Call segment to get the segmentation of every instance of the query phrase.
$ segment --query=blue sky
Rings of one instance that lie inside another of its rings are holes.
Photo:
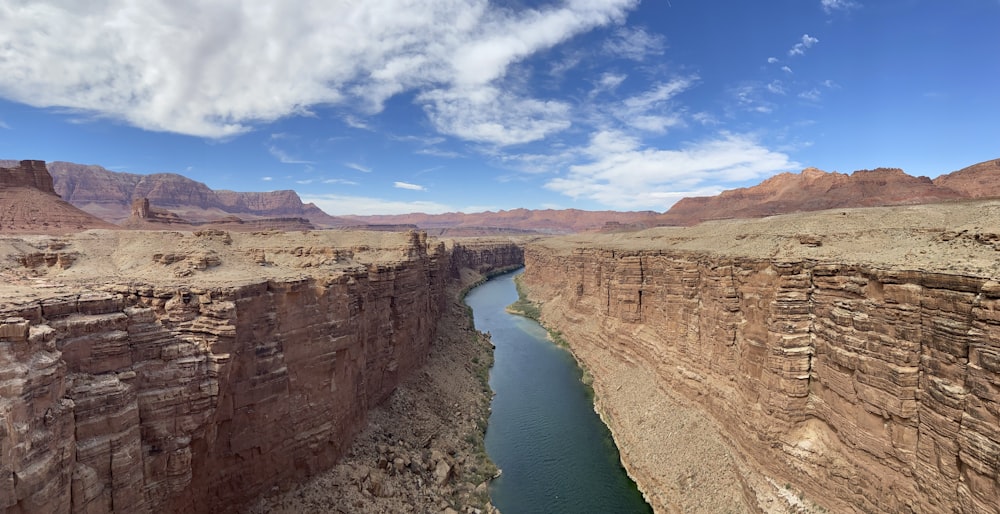
[[[0,9],[0,158],[72,161],[136,173],[176,172],[220,189],[251,191],[293,189],[331,214],[478,211],[526,207],[664,211],[678,199],[754,184],[776,173],[812,166],[841,173],[884,165],[931,177],[1000,155],[1000,0],[591,0],[486,2],[481,0],[282,1],[110,0],[87,2],[5,0]]]

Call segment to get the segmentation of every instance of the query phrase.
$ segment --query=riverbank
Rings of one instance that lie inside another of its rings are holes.
[[[447,306],[439,325],[439,333],[422,368],[399,387],[385,403],[370,412],[367,426],[355,440],[347,455],[336,467],[288,491],[275,491],[256,502],[249,512],[287,514],[306,512],[374,513],[418,512],[467,513],[498,513],[490,503],[487,482],[498,470],[486,454],[483,442],[492,394],[488,384],[489,371],[493,361],[493,348],[488,336],[474,329],[470,311],[462,299],[467,291],[488,277],[463,269],[461,282],[450,287]]]

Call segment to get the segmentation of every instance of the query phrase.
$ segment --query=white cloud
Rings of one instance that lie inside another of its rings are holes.
[[[775,57],[769,57],[766,61],[770,64],[774,64],[780,62],[778,61],[780,60]]]
[[[808,101],[815,102],[819,101],[822,95],[818,89],[814,88],[809,90],[801,92],[797,95],[800,98]]]
[[[269,176],[268,176],[261,177],[261,180],[264,181],[272,181],[273,179],[273,177]]]
[[[416,213],[437,214],[456,211],[452,207],[435,202],[427,201],[407,202],[367,197],[329,194],[319,195],[300,195],[304,203],[313,203],[329,214],[334,216],[351,215],[400,214]]]
[[[697,81],[698,77],[693,76],[675,78],[668,82],[658,84],[650,90],[626,99],[622,103],[622,107],[616,110],[615,115],[622,121],[634,128],[651,132],[660,133],[665,132],[668,128],[684,124],[681,116],[671,108],[670,102],[674,97],[688,89]]]
[[[420,155],[426,155],[435,157],[448,158],[457,158],[461,156],[458,152],[443,150],[436,148],[430,147],[432,148],[425,148],[417,150],[416,153]]]
[[[343,118],[344,123],[350,127],[358,129],[371,131],[372,129],[369,124],[353,115],[345,115]]]
[[[772,93],[782,95],[787,94],[782,83],[780,80],[774,80],[766,86],[767,90]]]
[[[5,122],[2,120],[0,120],[0,128],[5,129],[11,129],[10,125]]]
[[[325,184],[333,184],[354,185],[358,185],[358,183],[354,181],[347,180],[345,179],[333,178],[331,179],[324,179],[322,182]]]
[[[788,51],[788,55],[792,56],[799,55],[803,55],[805,52],[805,50],[810,48],[814,45],[820,41],[816,38],[805,34],[801,37],[801,41],[797,43]]]
[[[652,34],[640,28],[630,28],[624,27],[615,31],[614,35],[604,43],[604,51],[610,54],[636,61],[643,61],[647,56],[663,55],[666,46],[664,36],[657,34]]]
[[[294,157],[290,155],[281,149],[273,145],[268,145],[268,152],[282,163],[287,164],[312,164],[312,161],[304,160]]]
[[[785,72],[785,73],[792,74],[793,72],[793,70],[788,66],[782,66],[781,70]]]
[[[820,0],[821,6],[825,12],[829,14],[837,10],[844,10],[844,11],[860,7],[858,2],[850,0]]]
[[[763,177],[774,173],[800,167],[797,163],[790,161],[787,155],[767,149],[748,136],[723,133],[712,139],[690,144],[677,149],[662,149],[645,147],[636,139],[619,132],[604,131],[593,135],[589,145],[585,150],[590,162],[571,166],[565,176],[550,180],[545,187],[573,198],[585,198],[619,209],[646,209],[665,210],[682,197],[696,195],[715,194],[729,184]]]
[[[372,169],[357,163],[349,162],[342,164],[348,168],[358,171],[366,173],[371,173]]]
[[[472,89],[459,89],[437,90],[424,93],[417,100],[424,103],[425,111],[438,131],[467,140],[503,146],[536,141],[570,127],[570,104],[557,101],[545,101],[521,96],[489,86],[480,86]]]
[[[302,185],[307,185],[312,183],[314,181],[311,179],[306,179],[302,180],[296,180],[296,183]]]
[[[589,92],[589,97],[593,98],[604,92],[613,92],[626,80],[627,75],[623,74],[607,73],[603,73],[596,83],[593,89]]]
[[[401,189],[419,191],[426,191],[425,187],[420,185],[409,183],[397,181],[394,183],[394,187]]]
[[[387,98],[402,92],[448,91],[448,95],[432,95],[433,111],[440,113],[478,103],[463,94],[477,95],[481,88],[505,76],[511,65],[589,30],[622,21],[638,0],[568,0],[555,6],[519,10],[497,7],[485,0],[383,0],[375,2],[341,2],[241,0],[217,0],[210,2],[172,2],[164,0],[108,0],[96,3],[62,2],[39,0],[4,9],[0,46],[0,97],[38,107],[67,107],[89,116],[115,118],[144,129],[219,138],[248,131],[256,124],[296,115],[309,115],[315,105],[358,105],[377,113]],[[476,137],[494,137],[500,141],[519,140],[529,133],[514,125],[515,137],[476,131]],[[345,123],[363,128],[364,121],[345,119]],[[505,117],[495,124],[502,131],[507,125]]]

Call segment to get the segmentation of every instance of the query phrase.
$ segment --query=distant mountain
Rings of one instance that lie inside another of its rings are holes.
[[[449,233],[458,233],[453,229],[509,229],[519,231],[529,230],[539,233],[568,233],[602,229],[607,225],[653,226],[657,213],[652,211],[629,212],[607,211],[587,211],[574,209],[552,210],[531,210],[522,208],[495,212],[467,213],[383,215],[371,216],[345,216],[347,218],[374,225],[415,225],[422,229],[450,229]]]
[[[83,211],[59,198],[54,191],[52,178],[43,161],[23,160],[25,161],[0,161],[0,233],[62,233],[97,228],[116,228],[114,225]]]
[[[225,190],[215,191],[204,184],[178,174],[160,173],[145,175],[110,171],[100,166],[79,164],[57,161],[47,165],[54,181],[55,190],[63,199],[100,218],[117,223],[129,218],[133,199],[148,198],[153,205],[176,213],[186,219],[196,222],[210,221],[234,215],[244,218],[272,217],[306,218],[318,226],[340,226],[349,222],[328,215],[313,204],[303,204],[296,192],[291,190],[267,192],[238,192]]]
[[[507,233],[566,233],[597,230],[625,230],[661,225],[689,225],[712,219],[759,217],[786,213],[841,208],[928,203],[969,198],[1000,197],[1000,159],[977,164],[932,180],[926,177],[914,177],[896,168],[880,168],[847,174],[808,168],[799,173],[778,174],[755,186],[725,191],[716,196],[684,198],[665,213],[646,211],[636,212],[514,209],[495,212],[332,217],[312,204],[304,204],[294,191],[253,192],[213,191],[204,184],[179,175],[163,173],[148,175],[113,172],[100,167],[58,162],[49,164],[55,191],[70,203],[102,219],[120,223],[129,217],[133,199],[148,198],[152,205],[195,223],[239,217],[250,220],[264,218],[304,218],[318,227],[354,227],[371,225],[369,229],[400,230],[416,227],[438,235],[465,235]],[[16,166],[18,161],[0,161],[0,166]]]
[[[949,174],[934,179],[934,183],[939,186],[951,189],[971,198],[1000,197],[1000,159],[996,159],[979,163]]]
[[[725,191],[716,196],[684,198],[657,219],[659,224],[674,225],[690,225],[713,219],[761,217],[786,213],[841,208],[919,204],[982,197],[1000,197],[1000,160],[978,164],[933,180],[926,177],[914,177],[896,168],[882,168],[857,171],[849,175],[835,172],[830,173],[810,167],[799,173],[784,173],[776,175],[755,186]]]

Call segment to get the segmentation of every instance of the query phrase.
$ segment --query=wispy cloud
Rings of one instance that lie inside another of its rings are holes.
[[[5,129],[11,129],[11,126],[2,120],[0,120],[0,128]]]
[[[817,38],[804,34],[801,38],[800,42],[795,44],[788,52],[788,56],[803,55],[806,50],[810,48],[820,41]]]
[[[330,179],[324,179],[322,182],[325,184],[332,184],[353,185],[358,185],[358,183],[354,181],[344,179],[336,178],[332,178]]]
[[[539,100],[490,86],[481,86],[469,90],[461,89],[436,90],[421,94],[417,100],[425,104],[425,111],[438,131],[471,141],[504,146],[537,141],[570,127],[570,104],[554,100]]]
[[[634,128],[651,132],[660,133],[665,132],[668,128],[684,124],[683,120],[671,104],[671,100],[694,85],[698,79],[697,75],[696,76],[677,77],[670,81],[657,84],[649,90],[623,100],[621,108],[617,110],[616,116],[625,123]]]
[[[350,127],[363,130],[372,130],[369,124],[360,119],[353,115],[347,115],[343,117],[344,123]]]
[[[769,57],[766,61],[770,64],[775,64],[779,62],[779,59],[775,57]]]
[[[420,97],[434,123],[450,134],[500,144],[546,134],[567,124],[519,123],[517,116],[526,113],[539,119],[561,109],[524,93],[493,98],[516,103],[513,117],[481,97],[517,63],[590,30],[622,22],[639,0],[572,0],[530,9],[502,7],[479,0],[450,0],[355,2],[314,2],[300,0],[266,3],[237,0],[195,3],[164,2],[156,0],[108,0],[81,9],[74,3],[29,2],[6,12],[0,43],[7,57],[0,61],[0,90],[7,99],[38,107],[64,107],[89,115],[117,119],[144,129],[218,138],[247,132],[255,126],[289,116],[312,116],[311,107],[319,105],[362,106],[367,113],[379,113],[387,99],[407,91]],[[623,51],[652,53],[661,43],[657,36],[633,30],[620,37]],[[456,111],[471,107],[487,107],[471,120],[462,120]],[[347,118],[344,123],[360,128],[368,125],[362,120]]]
[[[782,95],[786,94],[786,92],[782,82],[779,80],[774,80],[766,86],[767,90],[772,93]]]
[[[273,179],[273,177],[269,176],[268,176],[261,177],[261,180],[264,181],[272,181]]]
[[[828,14],[838,10],[845,11],[860,7],[861,3],[851,0],[820,0],[822,9]]]
[[[793,70],[788,66],[783,66],[782,65],[781,70],[788,74],[792,74],[793,72]]]
[[[394,183],[394,187],[400,189],[419,191],[426,191],[425,186],[404,182],[396,181]]]
[[[604,44],[604,51],[612,55],[636,61],[643,61],[650,56],[663,55],[666,46],[664,37],[658,34],[652,34],[641,28],[623,28],[617,30]]]
[[[290,155],[283,150],[273,145],[269,145],[268,150],[270,154],[284,164],[312,164],[314,161],[305,160],[294,157]]]
[[[421,155],[425,155],[444,158],[457,158],[462,155],[457,152],[452,151],[437,149],[439,148],[425,148],[417,150],[416,153]]]
[[[351,162],[347,162],[342,165],[348,168],[356,170],[361,172],[368,173],[372,172],[371,168],[357,163]]]
[[[808,90],[800,92],[798,95],[799,98],[812,102],[818,102],[821,98],[822,94],[817,88],[813,88]]]

